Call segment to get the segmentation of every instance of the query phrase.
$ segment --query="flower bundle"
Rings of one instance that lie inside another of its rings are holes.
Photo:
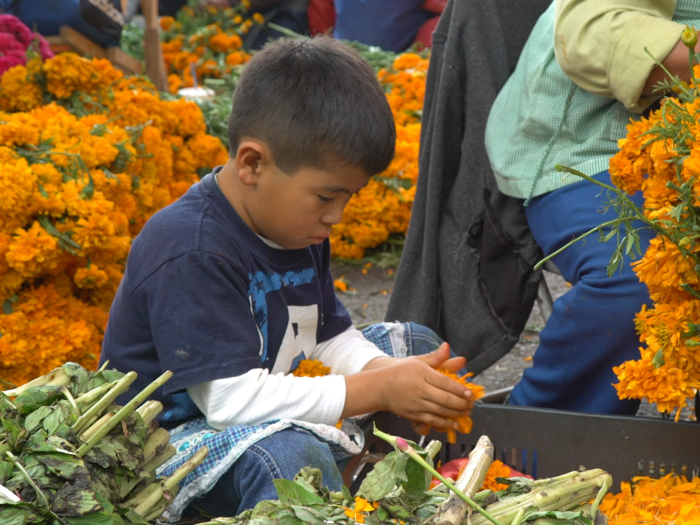
[[[89,368],[96,366],[109,307],[120,281],[131,241],[151,215],[183,194],[198,178],[198,173],[226,161],[226,153],[219,140],[206,134],[202,113],[196,104],[182,100],[164,101],[143,78],[126,79],[105,60],[88,60],[73,54],[61,54],[44,62],[34,58],[25,66],[14,66],[0,78],[0,301],[4,310],[0,318],[0,380],[11,385],[21,384],[67,361],[76,361]]]
[[[697,212],[700,195],[700,96],[694,82],[690,85],[677,83],[674,87],[679,96],[666,99],[660,110],[628,126],[627,136],[619,141],[620,151],[610,160],[610,172],[615,185],[629,194],[642,190],[645,199],[643,210],[631,210],[657,233],[642,258],[634,263],[634,269],[641,282],[647,284],[653,304],[651,308],[643,307],[636,317],[636,327],[644,346],[639,360],[627,362],[614,369],[620,381],[616,386],[620,398],[645,398],[655,403],[660,412],[680,411],[700,386],[700,260],[700,217]],[[629,247],[637,243],[634,232],[629,228],[624,240]],[[700,68],[696,66],[695,75],[700,75]]]
[[[0,74],[17,65],[25,64],[27,52],[30,48],[35,53],[40,55],[44,60],[54,56],[47,41],[41,36],[34,33],[15,16],[4,14],[0,14],[0,49],[2,52],[0,55]]]
[[[688,525],[700,523],[700,478],[695,477],[690,481],[683,476],[669,474],[659,479],[654,479],[647,477],[635,477],[632,483],[625,482],[621,483],[621,493],[614,495],[610,494],[606,495],[599,508],[609,519],[609,525],[642,525],[663,524]]]
[[[395,155],[389,167],[352,198],[346,208],[341,223],[333,227],[331,238],[332,255],[340,258],[359,259],[365,255],[365,251],[381,245],[393,234],[403,235],[407,232],[418,175],[418,160],[421,120],[428,60],[414,53],[405,53],[396,57],[391,68],[382,68],[377,77],[387,92],[387,97],[395,119],[397,137]]]

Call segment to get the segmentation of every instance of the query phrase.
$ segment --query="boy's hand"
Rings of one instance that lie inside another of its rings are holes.
[[[465,365],[464,357],[450,358],[449,345],[443,344],[438,350],[430,354],[395,361],[391,365],[346,377],[347,392],[343,418],[374,411],[387,410],[418,423],[422,423],[444,429],[456,425],[448,419],[468,415],[470,391],[459,383],[435,370],[441,368],[451,371],[457,371]]]

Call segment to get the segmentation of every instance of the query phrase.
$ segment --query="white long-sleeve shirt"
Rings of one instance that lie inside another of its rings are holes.
[[[284,371],[273,373],[265,369],[252,369],[244,375],[211,381],[187,388],[190,397],[206,417],[209,424],[216,429],[221,429],[234,425],[252,425],[279,418],[292,418],[314,423],[335,424],[340,418],[345,402],[346,391],[345,376],[360,372],[371,360],[387,355],[363,336],[359,330],[351,326],[346,331],[327,341],[316,345],[308,359],[318,359],[326,366],[331,368],[331,375],[313,378],[292,376]]]

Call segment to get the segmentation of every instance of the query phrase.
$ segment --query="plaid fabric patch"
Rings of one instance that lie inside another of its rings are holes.
[[[171,431],[170,442],[176,448],[177,454],[156,471],[159,476],[169,476],[183,464],[202,446],[207,446],[209,451],[205,461],[184,479],[180,486],[180,490],[165,515],[171,522],[179,519],[183,511],[193,499],[207,493],[224,473],[231,468],[249,446],[279,431],[290,428],[311,433],[321,440],[327,443],[337,462],[362,452],[364,445],[364,436],[358,425],[352,420],[344,420],[341,429],[327,425],[312,424],[289,419],[271,421],[260,425],[249,426],[245,425],[229,427],[222,431],[218,431],[208,425],[205,418],[201,417],[184,423]],[[409,355],[411,331],[409,324],[395,323],[381,323],[370,326],[363,331],[366,338],[377,345],[387,355],[395,357],[405,357]]]

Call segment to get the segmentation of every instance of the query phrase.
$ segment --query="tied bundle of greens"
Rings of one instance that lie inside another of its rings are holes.
[[[18,388],[0,393],[0,525],[48,524],[55,525],[112,525],[144,524],[161,515],[177,489],[177,484],[203,460],[207,452],[205,446],[168,479],[156,479],[155,470],[175,454],[167,430],[159,428],[155,418],[163,408],[161,402],[146,400],[173,375],[167,371],[123,406],[115,405],[116,398],[126,392],[137,377],[133,371],[125,374],[104,367],[96,372],[89,372],[76,363],[68,363]]]

